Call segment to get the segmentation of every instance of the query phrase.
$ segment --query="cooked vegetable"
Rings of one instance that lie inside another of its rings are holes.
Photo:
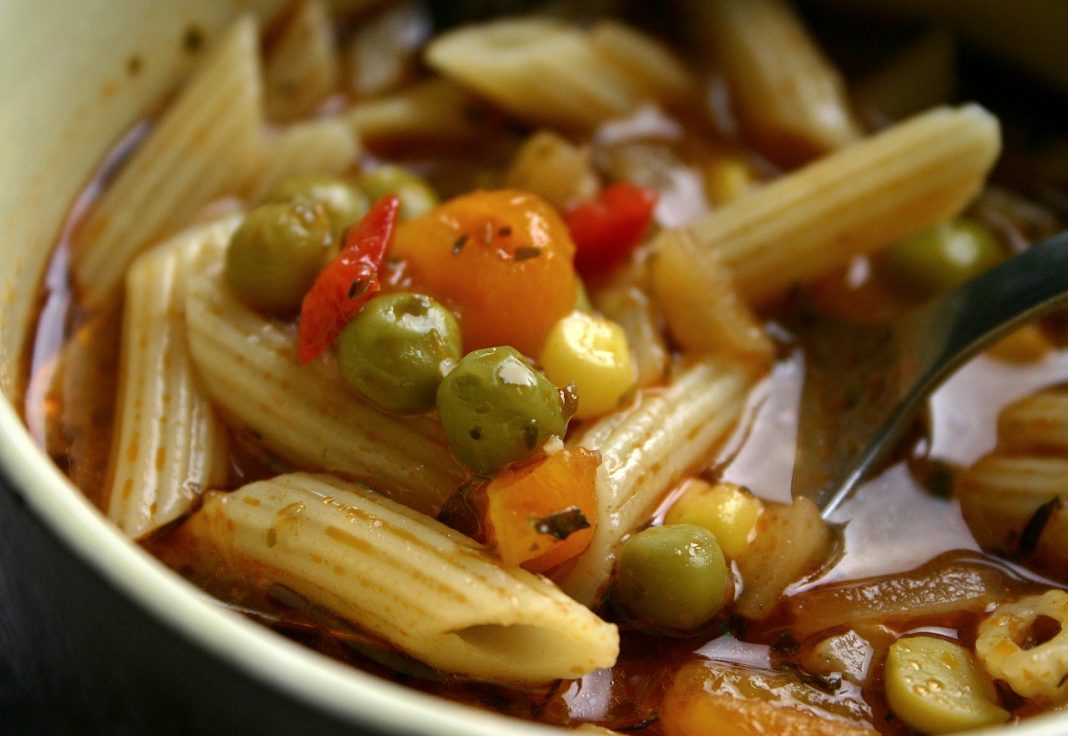
[[[660,720],[666,736],[769,736],[773,734],[796,736],[875,736],[875,732],[861,725],[871,721],[870,709],[859,697],[840,692],[833,693],[807,685],[792,673],[779,672],[712,661],[699,661],[684,665],[679,671],[664,697]]]
[[[268,192],[265,198],[267,202],[285,203],[299,199],[305,199],[318,204],[324,209],[329,217],[335,236],[339,236],[345,229],[360,220],[367,212],[369,204],[365,195],[351,184],[337,177],[312,174],[289,176],[277,184]]]
[[[567,424],[559,392],[552,383],[529,365],[517,351],[509,347],[496,347],[469,352],[442,382],[437,391],[437,408],[446,436],[453,451],[462,462],[477,473],[491,476],[509,464],[530,456],[552,436],[562,437]]]
[[[378,201],[359,224],[346,232],[342,248],[336,257],[317,277],[301,303],[301,314],[298,331],[298,352],[301,362],[307,362],[315,358],[331,345],[347,323],[372,296],[380,290],[378,271],[392,240],[400,202],[395,196],[387,196]]]
[[[739,486],[729,483],[710,484],[700,479],[692,479],[686,483],[683,492],[668,511],[665,517],[665,524],[694,524],[707,530],[715,537],[722,550],[731,558],[736,558],[745,552],[752,538],[757,520],[763,510],[762,502]]]
[[[372,203],[390,194],[396,195],[400,200],[400,220],[406,221],[430,212],[438,203],[437,195],[427,182],[412,172],[399,166],[383,165],[363,173],[356,180],[357,185]]]
[[[429,213],[399,226],[394,254],[407,262],[414,289],[437,298],[458,313],[467,350],[507,344],[530,356],[538,355],[547,335],[559,319],[570,313],[575,302],[576,282],[573,266],[574,246],[563,222],[550,205],[534,195],[508,190],[478,192],[446,202]]]
[[[899,242],[882,255],[879,262],[881,269],[903,287],[927,296],[947,292],[976,276],[1004,259],[1005,253],[995,236],[984,225],[972,220],[961,218],[944,222]]]
[[[633,248],[638,245],[649,226],[658,197],[654,190],[643,188],[627,183],[617,183],[602,190],[597,198],[578,203],[569,209],[564,217],[576,247],[576,265],[580,271],[592,273],[600,272],[623,261]]]
[[[723,555],[714,537],[703,528],[690,524],[674,524],[648,528],[628,538],[620,550],[617,562],[615,592],[620,602],[643,621],[658,626],[679,630],[688,630],[703,624],[717,614],[726,602],[729,575]]]
[[[317,204],[303,201],[286,204],[266,204],[252,211],[233,235],[226,253],[226,276],[229,283],[245,302],[259,309],[279,313],[292,312],[298,308],[305,293],[315,280],[327,249],[332,242],[330,222],[326,212]]]
[[[598,453],[579,448],[556,452],[538,463],[507,470],[492,481],[486,488],[486,518],[489,537],[506,566],[520,565],[535,572],[543,572],[577,555],[588,546],[596,521],[595,474],[601,458]]]
[[[602,317],[575,311],[557,323],[547,338],[539,359],[548,378],[561,388],[573,383],[580,399],[574,417],[581,419],[596,417],[617,407],[625,395],[634,387],[636,376],[625,333],[619,325]]]
[[[386,410],[403,413],[429,411],[435,406],[437,388],[443,378],[460,361],[462,354],[459,327],[451,313],[435,300],[424,295],[401,292],[375,297],[345,327],[338,339],[338,363],[343,377],[373,403]]]
[[[893,712],[913,729],[932,734],[941,734],[1003,723],[1010,715],[995,703],[996,695],[992,684],[984,680],[970,653],[960,644],[930,636],[916,636],[900,639],[889,648],[884,673],[887,699]]]

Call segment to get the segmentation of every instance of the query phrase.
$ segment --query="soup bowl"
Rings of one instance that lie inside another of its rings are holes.
[[[40,300],[40,286],[59,227],[70,206],[114,142],[191,69],[200,42],[210,42],[237,13],[248,8],[266,17],[279,9],[277,0],[187,0],[164,3],[94,0],[72,3],[8,0],[0,6],[0,172],[0,300],[0,386],[5,398],[0,404],[0,655],[13,669],[19,685],[44,707],[58,732],[124,734],[294,733],[337,734],[545,734],[559,731],[439,699],[337,663],[220,607],[117,532],[61,473],[27,431],[20,413],[26,378],[24,358]],[[1068,715],[1039,717],[1011,732],[1021,736],[1051,736],[1068,732]]]

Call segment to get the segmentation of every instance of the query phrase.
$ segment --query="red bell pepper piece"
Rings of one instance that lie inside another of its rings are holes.
[[[640,241],[650,222],[658,197],[657,191],[626,183],[617,183],[603,189],[597,198],[578,203],[566,212],[564,218],[576,247],[576,268],[585,274],[603,270],[622,261]]]
[[[345,232],[343,245],[336,257],[320,273],[302,302],[298,331],[298,357],[303,364],[309,362],[331,346],[347,323],[380,288],[378,277],[379,270],[394,237],[399,209],[399,197],[391,195],[380,199],[358,224],[351,227]]]

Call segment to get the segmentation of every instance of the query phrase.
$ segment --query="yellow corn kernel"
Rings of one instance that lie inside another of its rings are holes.
[[[698,479],[690,479],[683,487],[682,494],[669,509],[665,517],[665,522],[670,524],[683,523],[695,524],[704,528],[713,534],[723,551],[731,558],[736,558],[745,552],[753,535],[756,522],[763,509],[762,502],[737,485],[729,483],[720,483],[713,485]]]
[[[742,159],[733,155],[718,156],[704,167],[704,181],[707,198],[712,205],[719,206],[725,204],[743,194],[752,186],[754,178],[753,172],[749,165]]]
[[[574,382],[578,396],[578,406],[575,416],[580,419],[595,417],[615,409],[635,384],[635,371],[624,331],[616,322],[576,310],[557,322],[546,339],[539,361],[549,379],[560,387]]]
[[[916,636],[900,639],[889,648],[884,673],[887,699],[892,711],[911,728],[930,734],[939,734],[979,728],[1005,722],[1010,714],[994,702],[996,695],[992,685],[984,679],[970,653],[959,644],[930,636]]]

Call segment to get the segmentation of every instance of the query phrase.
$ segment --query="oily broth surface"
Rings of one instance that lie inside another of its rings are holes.
[[[816,641],[797,637],[786,609],[759,625],[728,619],[688,637],[667,638],[643,632],[622,621],[622,653],[616,667],[573,681],[525,691],[462,682],[428,670],[320,611],[306,607],[282,590],[261,598],[202,579],[193,582],[281,633],[337,659],[429,692],[524,718],[565,725],[589,721],[617,729],[661,734],[656,717],[665,688],[680,665],[699,656],[760,667],[795,668]],[[964,467],[992,447],[992,421],[1001,407],[1029,391],[1068,380],[1068,357],[1056,352],[1038,362],[1013,366],[982,357],[965,368],[933,397],[929,428],[902,445],[897,460],[866,485],[834,517],[843,527],[843,555],[822,577],[790,592],[795,597],[827,585],[941,564],[950,559],[995,572],[1005,588],[1022,595],[1045,587],[1022,571],[978,554],[955,501],[931,495],[910,471],[909,456],[920,451]],[[37,328],[24,360],[30,379],[22,409],[29,429],[63,471],[98,505],[102,507],[114,402],[120,314],[118,305],[86,313],[73,290],[68,271],[70,239],[112,170],[149,127],[142,124],[123,142],[70,211],[44,282]],[[750,421],[714,462],[710,475],[741,484],[768,499],[788,501],[799,397],[803,381],[803,344],[780,358],[752,408]],[[520,140],[517,132],[501,128],[476,157],[459,152],[420,151],[413,167],[429,176],[444,197],[474,188],[485,174],[498,171]],[[879,622],[877,629],[888,637],[905,632],[932,631],[973,644],[978,616],[963,614],[938,618]],[[233,433],[229,489],[286,470],[278,461],[251,449],[254,444]],[[860,695],[871,705],[874,725],[886,734],[905,734],[908,729],[887,715],[878,653],[863,684],[842,688],[841,697]],[[176,556],[166,530],[145,545],[165,561]],[[374,151],[385,161],[393,150]],[[604,614],[618,619],[609,605]],[[985,402],[973,401],[978,389]]]

